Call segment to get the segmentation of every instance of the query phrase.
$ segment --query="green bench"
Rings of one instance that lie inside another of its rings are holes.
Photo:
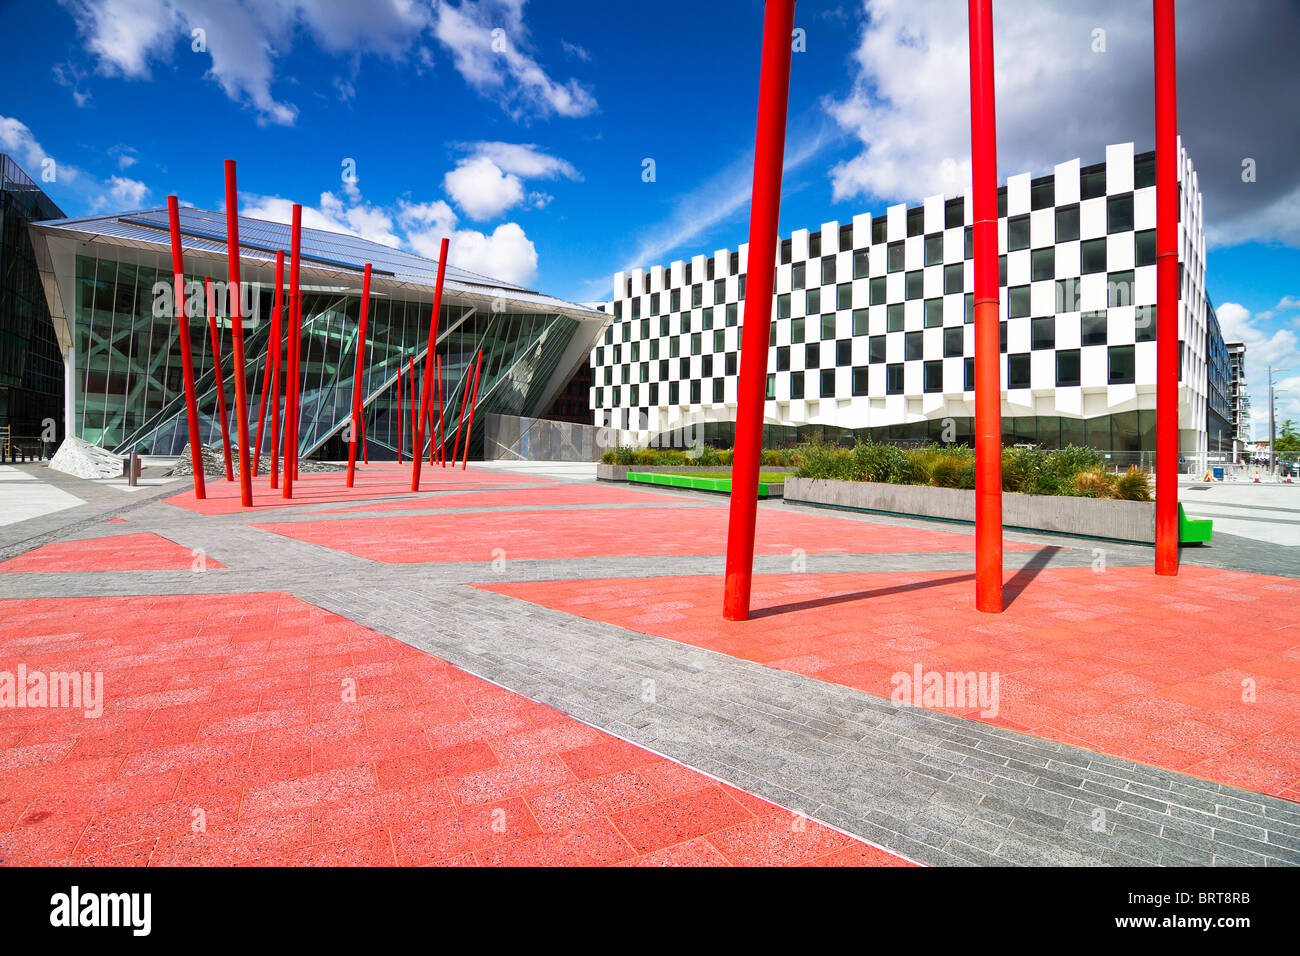
[[[1180,502],[1178,511],[1179,519],[1179,539],[1181,544],[1200,544],[1207,543],[1211,540],[1212,528],[1212,519],[1190,519],[1186,515],[1182,504]]]
[[[626,475],[626,481],[712,492],[731,493],[731,479],[727,478],[700,477],[667,473],[649,472],[644,473],[629,471]],[[758,486],[758,497],[769,497],[769,487],[767,482],[760,482]]]

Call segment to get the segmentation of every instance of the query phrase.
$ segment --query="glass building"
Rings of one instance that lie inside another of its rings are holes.
[[[69,433],[121,454],[178,455],[188,440],[178,326],[172,309],[170,238],[165,208],[106,216],[43,222],[30,227],[54,327],[60,331],[66,377],[63,405]],[[303,228],[301,258],[302,320],[300,455],[330,459],[346,457],[345,429],[351,417],[363,267],[373,264],[361,392],[370,457],[396,458],[399,442],[410,453],[412,370],[417,397],[423,384],[437,262],[353,236]],[[483,360],[469,445],[471,458],[480,455],[486,412],[532,416],[547,408],[582,364],[608,315],[450,265],[446,273],[435,353],[441,358],[447,444],[457,442],[461,406],[472,381],[474,357],[481,348]],[[184,207],[180,214],[186,276],[186,309],[203,443],[220,442],[219,390],[224,390],[229,432],[236,435],[230,308],[228,294],[225,214]],[[277,249],[285,252],[284,285],[288,289],[290,230],[287,225],[241,217],[239,227],[249,425],[255,435],[270,346]],[[288,328],[277,344],[287,357]],[[269,454],[269,426],[260,449]]]
[[[28,226],[33,221],[63,217],[63,213],[9,156],[0,152],[0,426],[10,426],[14,440],[47,437],[52,443],[63,436],[57,425],[61,418],[64,368],[58,339],[46,304]],[[55,434],[49,434],[48,421],[56,423]]]

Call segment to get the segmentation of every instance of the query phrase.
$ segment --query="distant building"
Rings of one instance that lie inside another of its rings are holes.
[[[63,438],[62,419],[64,371],[58,338],[45,297],[28,228],[31,222],[62,218],[64,213],[9,156],[0,152],[0,426],[10,426],[13,438],[35,439],[47,434],[52,443]],[[49,434],[49,423],[53,423],[54,434]]]
[[[1229,360],[1230,380],[1230,415],[1231,427],[1234,440],[1234,461],[1239,460],[1240,456],[1252,439],[1250,416],[1250,400],[1248,396],[1245,363],[1246,347],[1243,342],[1226,343]]]

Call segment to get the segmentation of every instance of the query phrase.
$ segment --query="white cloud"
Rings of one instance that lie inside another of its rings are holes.
[[[562,49],[566,55],[584,62],[590,62],[592,58],[590,52],[583,47],[575,43],[561,39],[561,45]]]
[[[149,194],[150,190],[143,182],[125,177],[111,176],[109,182],[109,189],[104,203],[115,210],[134,210],[142,208],[144,201]]]
[[[593,94],[574,78],[562,83],[554,81],[535,59],[526,52],[530,35],[523,21],[524,0],[463,0],[458,6],[444,0],[438,8],[434,32],[451,56],[455,67],[468,84],[482,95],[495,99],[512,118],[519,120],[548,116],[579,117],[589,115],[598,108]]]
[[[506,210],[522,201],[524,192],[520,178],[512,173],[506,173],[487,157],[474,157],[462,161],[458,166],[444,177],[443,185],[449,196],[470,217],[479,220],[495,218]]]
[[[1300,72],[1294,69],[1293,39],[1300,27],[1300,7],[1286,0],[1256,0],[1251,5],[1185,4],[1178,10],[1179,124],[1205,196],[1208,242],[1219,245],[1254,239],[1300,244],[1300,124],[1277,122],[1300,102]],[[994,12],[999,174],[1050,172],[1051,165],[1078,156],[1091,163],[1102,159],[1105,144],[1133,141],[1142,150],[1153,142],[1151,6],[1124,0],[999,0]],[[964,5],[945,0],[861,0],[862,24],[851,93],[824,103],[831,117],[862,142],[862,151],[831,170],[834,199],[913,201],[932,194],[960,192],[970,178],[968,31]],[[1258,182],[1244,183],[1240,176],[1243,156],[1258,161]],[[1093,50],[1100,37],[1105,52]]]
[[[1288,418],[1300,421],[1300,339],[1290,328],[1276,327],[1266,317],[1277,311],[1297,307],[1296,297],[1285,296],[1273,310],[1254,314],[1239,303],[1227,302],[1215,307],[1225,342],[1243,342],[1246,346],[1246,371],[1248,390],[1251,397],[1251,419],[1256,440],[1267,438],[1268,404],[1268,366],[1291,373],[1286,379],[1274,372],[1275,389],[1280,390],[1276,396],[1277,418],[1279,422]]]
[[[554,179],[561,177],[581,182],[582,176],[571,163],[561,158],[544,153],[535,144],[517,144],[495,141],[481,141],[461,146],[471,154],[488,158],[504,171],[515,174],[525,179],[534,178]]]
[[[515,284],[527,284],[535,277],[538,263],[536,248],[517,223],[509,222],[499,225],[489,234],[471,230],[462,230],[455,233],[449,248],[449,263],[476,272]]]

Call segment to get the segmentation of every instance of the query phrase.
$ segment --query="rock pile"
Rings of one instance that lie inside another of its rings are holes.
[[[221,445],[201,445],[201,454],[205,476],[225,477],[224,453]],[[346,471],[346,465],[303,459],[299,461],[299,473],[337,473]],[[191,451],[188,442],[171,470],[166,473],[170,477],[190,476],[193,472]],[[262,455],[258,462],[254,474],[265,475],[269,473],[269,456]],[[240,474],[238,455],[232,448],[232,470],[235,477]]]

